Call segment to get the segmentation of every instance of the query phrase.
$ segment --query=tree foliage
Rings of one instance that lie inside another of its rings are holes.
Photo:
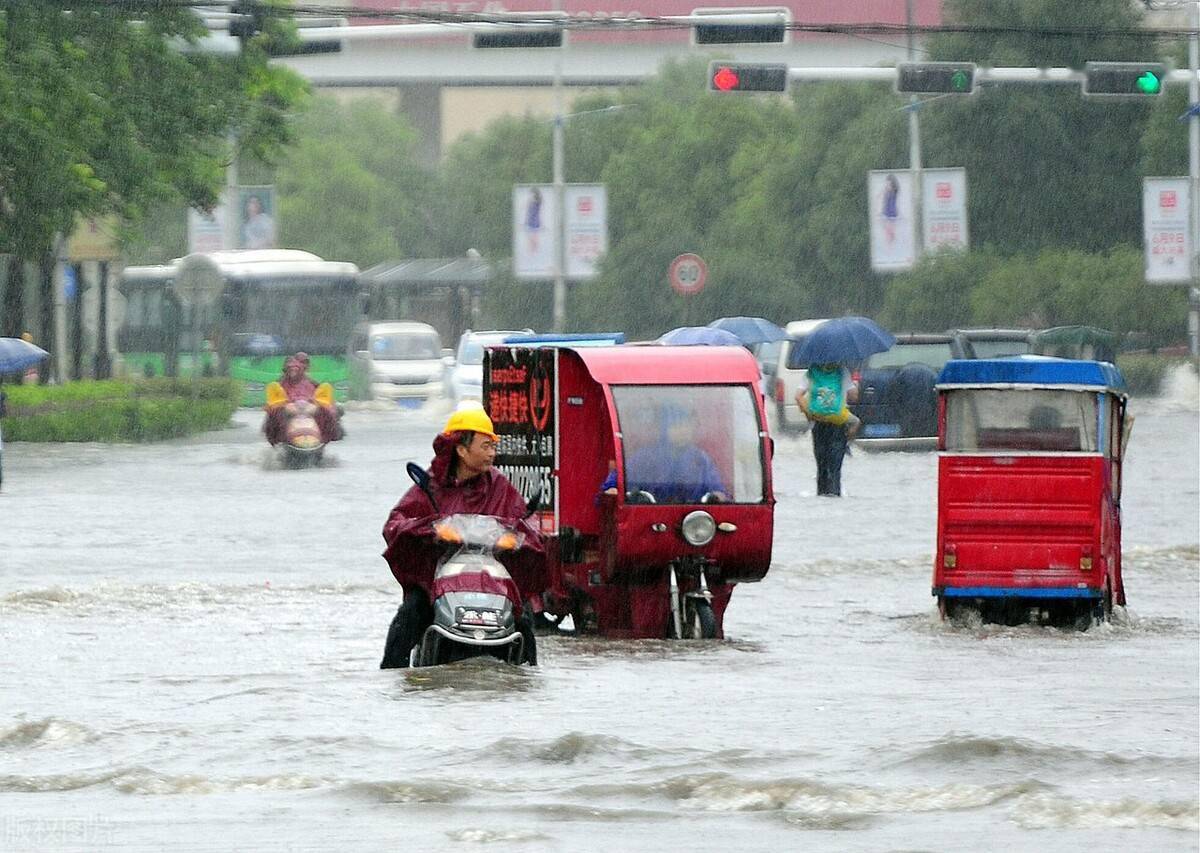
[[[154,201],[173,197],[200,208],[214,205],[230,155],[228,136],[235,134],[241,146],[262,157],[273,157],[289,139],[288,113],[306,89],[299,77],[267,64],[262,41],[273,36],[267,32],[234,57],[184,50],[207,31],[188,7],[171,4],[139,4],[135,13],[128,6],[91,4],[70,8],[37,0],[12,0],[0,16],[0,249],[32,259],[50,248],[56,234],[69,232],[77,216],[115,212],[136,221]]]
[[[434,250],[429,219],[433,174],[419,163],[412,148],[416,137],[405,120],[373,99],[360,99],[344,104],[330,97],[314,99],[311,109],[297,122],[297,142],[282,161],[275,177],[279,193],[280,235],[282,245],[301,246],[326,258],[352,258],[362,267],[401,257],[426,255]]]

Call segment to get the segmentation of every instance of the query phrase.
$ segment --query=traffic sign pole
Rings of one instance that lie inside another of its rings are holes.
[[[1189,219],[1191,242],[1191,265],[1192,285],[1189,289],[1189,309],[1188,324],[1190,353],[1194,363],[1200,358],[1200,181],[1200,117],[1197,113],[1197,106],[1200,102],[1200,38],[1196,29],[1200,24],[1200,0],[1192,4],[1192,32],[1189,38],[1189,168],[1190,190]]]

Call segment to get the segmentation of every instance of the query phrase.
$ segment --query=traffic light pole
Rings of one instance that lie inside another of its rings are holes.
[[[552,330],[558,332],[566,331],[566,298],[567,294],[566,271],[567,262],[564,160],[564,119],[562,73],[562,52],[564,48],[559,47],[555,55],[553,89],[554,93],[555,113],[552,137],[552,165],[555,205],[555,247],[553,297]],[[561,8],[561,0],[554,0],[554,11],[558,12]]]
[[[1200,357],[1200,117],[1197,113],[1197,106],[1200,102],[1200,13],[1200,0],[1192,4],[1192,32],[1189,38],[1189,121],[1189,219],[1191,243],[1191,271],[1192,281],[1189,290],[1189,305],[1188,328],[1190,353],[1194,361]]]

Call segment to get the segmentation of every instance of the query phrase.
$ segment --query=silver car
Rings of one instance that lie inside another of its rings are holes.
[[[509,336],[534,334],[530,328],[522,330],[511,330],[465,331],[459,341],[455,364],[448,374],[447,383],[447,393],[455,403],[465,400],[482,400],[483,355],[485,347],[502,343]]]
[[[403,406],[418,406],[427,400],[443,396],[445,370],[439,335],[432,326],[415,322],[364,323],[354,331],[348,359],[351,398],[392,400]]]

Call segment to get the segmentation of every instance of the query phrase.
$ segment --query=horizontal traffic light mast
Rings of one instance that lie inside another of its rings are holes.
[[[1188,70],[1170,70],[1160,63],[1088,63],[1088,71],[1069,68],[1006,67],[987,68],[968,63],[900,63],[897,67],[831,66],[820,67],[786,66],[784,89],[778,88],[779,64],[767,63],[712,61],[709,66],[708,86],[711,90],[726,92],[778,92],[786,90],[786,84],[804,81],[868,81],[893,83],[898,91],[906,94],[967,95],[977,91],[980,84],[1013,85],[1081,85],[1085,96],[1137,98],[1156,97],[1166,86],[1187,83],[1190,77]],[[772,69],[769,75],[755,76],[755,69]],[[738,84],[732,85],[731,73],[738,78]],[[756,80],[768,81],[758,86],[754,85]]]

